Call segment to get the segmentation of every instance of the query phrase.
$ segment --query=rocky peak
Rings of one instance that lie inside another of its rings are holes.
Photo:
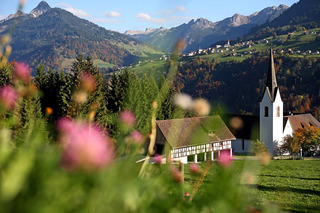
[[[194,25],[200,28],[208,28],[212,26],[213,24],[212,22],[207,20],[208,19],[200,18],[196,20],[194,19],[193,19],[187,24],[190,25]]]
[[[32,15],[34,16],[32,17],[37,17],[41,15],[51,9],[51,8],[47,2],[45,1],[41,1],[36,8],[35,8],[29,13]]]

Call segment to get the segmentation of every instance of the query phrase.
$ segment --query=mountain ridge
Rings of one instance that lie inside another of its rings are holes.
[[[30,14],[23,13],[23,17],[18,19],[19,22],[13,33],[11,44],[13,50],[9,60],[21,61],[29,63],[31,67],[36,67],[40,62],[47,66],[51,66],[61,68],[63,62],[67,59],[74,59],[78,54],[87,55],[94,59],[98,59],[109,64],[121,66],[136,62],[141,57],[148,57],[159,52],[152,48],[133,38],[114,31],[107,30],[89,21],[80,18],[65,10],[58,8],[51,8],[45,1],[41,1],[37,7],[32,10]],[[13,18],[0,22],[0,36],[8,32]]]
[[[288,7],[282,4],[277,7],[274,6],[265,8],[248,16],[244,16],[239,14],[235,14],[231,17],[226,18],[220,21],[212,22],[203,18],[193,19],[187,23],[168,29],[157,29],[142,31],[137,31],[128,33],[128,30],[125,34],[151,45],[166,51],[171,51],[177,40],[184,39],[186,44],[186,48],[184,52],[192,51],[201,48],[205,48],[209,46],[213,43],[225,39],[234,39],[245,34],[253,27],[264,23],[273,19],[290,7]],[[202,35],[198,35],[200,31]]]

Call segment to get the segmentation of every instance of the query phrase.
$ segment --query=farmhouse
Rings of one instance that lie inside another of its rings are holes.
[[[182,119],[160,120],[156,122],[157,127],[156,142],[156,153],[165,153],[167,160],[170,158],[175,161],[180,161],[184,163],[188,163],[188,157],[191,156],[196,164],[198,160],[198,155],[202,155],[205,161],[208,159],[213,160],[218,157],[222,150],[227,150],[232,156],[232,141],[236,139],[220,117],[221,116],[215,115],[217,116],[200,117],[186,118]]]

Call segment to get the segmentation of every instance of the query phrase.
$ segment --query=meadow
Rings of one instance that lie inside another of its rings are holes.
[[[264,203],[276,204],[280,208],[286,212],[320,212],[320,160],[272,160],[269,165],[261,166],[257,161],[251,160],[235,160],[231,168],[233,173],[235,173],[244,185],[248,186],[248,191],[251,196],[255,197],[254,205],[259,206]],[[201,191],[205,192],[207,186],[215,177],[219,168],[216,166],[212,166],[209,171],[201,187]],[[197,179],[190,174],[189,166],[185,166],[185,181],[191,185],[195,184]],[[200,168],[205,169],[206,164],[202,163]]]

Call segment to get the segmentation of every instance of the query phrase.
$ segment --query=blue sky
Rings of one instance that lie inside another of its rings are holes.
[[[290,6],[299,0],[209,0],[112,0],[89,0],[85,1],[79,0],[46,0],[51,7],[58,7],[67,10],[80,17],[88,20],[108,29],[123,32],[127,30],[143,30],[149,27],[158,28],[162,26],[168,28],[189,22],[190,20],[202,17],[214,22],[219,21],[236,13],[243,15],[249,15],[266,7],[273,6],[277,6],[283,4]],[[19,0],[0,0],[0,20],[15,12],[19,4]],[[23,11],[28,13],[39,4],[40,0],[21,0],[26,2]]]

